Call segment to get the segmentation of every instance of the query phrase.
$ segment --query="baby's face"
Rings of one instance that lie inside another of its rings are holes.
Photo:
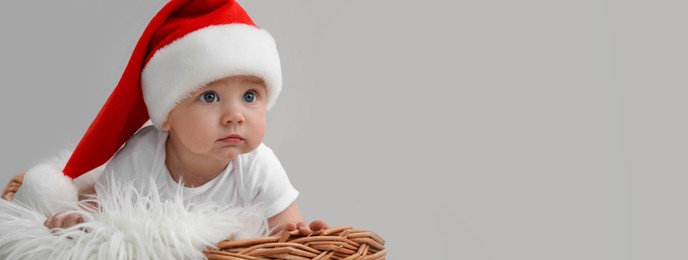
[[[257,148],[263,140],[266,131],[267,91],[262,79],[249,76],[232,76],[215,81],[193,93],[179,104],[169,113],[167,121],[162,125],[163,130],[168,131],[170,135],[170,141],[175,142],[175,147],[182,148],[194,154],[225,160],[232,160],[240,154],[247,153]]]

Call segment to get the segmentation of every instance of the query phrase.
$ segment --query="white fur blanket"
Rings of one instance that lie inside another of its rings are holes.
[[[191,205],[184,205],[180,196],[175,201],[161,201],[155,189],[142,192],[134,189],[132,185],[124,187],[99,187],[97,197],[91,198],[100,206],[96,208],[85,202],[72,203],[72,210],[82,215],[85,222],[66,229],[49,230],[43,224],[48,214],[36,208],[13,201],[0,200],[0,258],[5,259],[204,259],[203,250],[225,239],[240,239],[268,235],[267,220],[254,209],[233,209],[208,203]]]

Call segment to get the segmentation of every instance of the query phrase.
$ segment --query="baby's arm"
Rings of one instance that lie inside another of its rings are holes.
[[[318,231],[330,228],[324,221],[320,220],[316,220],[312,222],[308,225],[305,221],[300,211],[295,202],[290,204],[286,209],[274,216],[269,218],[268,221],[270,228],[274,228],[273,235],[279,233],[283,230],[292,231],[298,229],[302,235],[309,235],[313,233],[313,231]]]
[[[59,213],[54,215],[47,218],[44,222],[44,226],[50,229],[63,228],[67,228],[83,222],[83,219],[81,215],[76,213]],[[80,200],[86,198],[90,195],[96,194],[95,187],[96,186],[92,185],[83,190],[79,197]]]

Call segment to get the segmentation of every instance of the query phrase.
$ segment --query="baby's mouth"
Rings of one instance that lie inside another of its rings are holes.
[[[219,139],[219,141],[230,144],[236,144],[241,142],[245,140],[244,138],[239,135],[233,134],[226,137]]]

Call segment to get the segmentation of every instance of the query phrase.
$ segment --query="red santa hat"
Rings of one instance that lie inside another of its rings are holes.
[[[239,4],[232,0],[171,0],[151,20],[139,40],[119,82],[75,149],[63,169],[55,169],[60,174],[73,179],[106,163],[149,118],[159,130],[174,106],[196,90],[216,80],[230,76],[249,75],[261,78],[267,87],[268,99],[268,109],[273,105],[281,90],[282,84],[280,61],[274,40],[268,32],[257,27]],[[31,170],[26,174],[22,188],[37,189],[43,194],[27,196],[17,193],[18,199],[37,196],[64,196],[75,199],[77,193],[58,187],[57,182],[72,183],[68,178],[50,177],[41,170],[30,176]],[[33,180],[43,184],[34,184]]]
[[[175,105],[194,91],[214,81],[228,76],[245,75],[257,76],[265,82],[268,94],[268,109],[274,103],[281,89],[281,72],[279,59],[274,40],[267,31],[257,28],[249,16],[235,1],[225,0],[173,0],[163,7],[146,28],[137,45],[120,81],[78,145],[63,172],[68,176],[74,178],[103,164],[150,118],[154,126],[160,128]]]

